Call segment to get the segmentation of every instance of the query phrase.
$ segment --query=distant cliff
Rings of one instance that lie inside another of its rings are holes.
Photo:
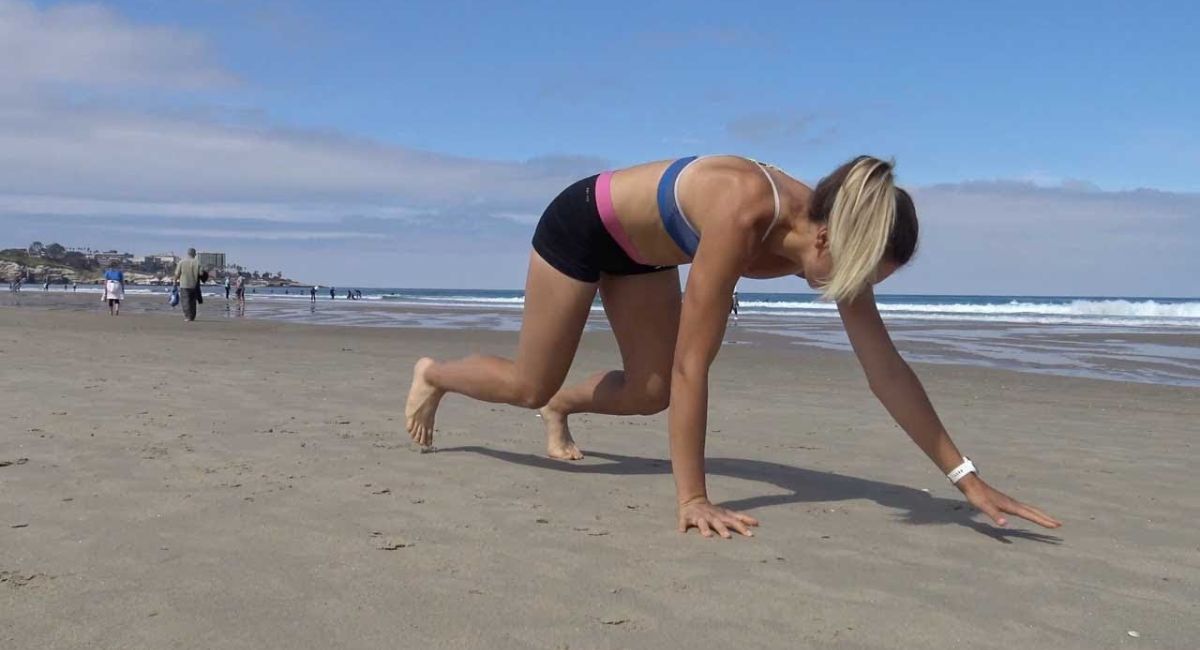
[[[0,280],[11,282],[23,277],[29,282],[41,283],[47,280],[54,284],[75,282],[86,283],[97,282],[103,275],[103,270],[99,268],[88,268],[81,265],[71,264],[76,260],[54,260],[32,255],[22,249],[9,249],[0,251]]]
[[[106,268],[91,258],[77,253],[69,253],[57,259],[41,255],[33,255],[23,249],[0,249],[0,281],[8,283],[23,277],[28,284],[41,284],[48,280],[51,284],[98,283],[102,278]],[[137,284],[171,283],[173,276],[173,268],[163,268],[152,273],[122,267],[127,282]],[[279,277],[259,278],[243,273],[247,277],[249,286],[306,286],[294,280]],[[215,273],[210,281],[217,282],[223,281],[223,276]]]

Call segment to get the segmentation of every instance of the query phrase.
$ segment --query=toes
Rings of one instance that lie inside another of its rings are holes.
[[[584,454],[577,448],[572,446],[567,448],[551,447],[547,449],[547,455],[552,458],[563,460],[580,460],[584,458]]]

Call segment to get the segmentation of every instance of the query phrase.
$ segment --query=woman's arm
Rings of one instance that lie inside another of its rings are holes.
[[[668,419],[671,457],[679,507],[679,529],[682,533],[695,526],[704,537],[711,537],[714,532],[728,539],[731,529],[748,536],[752,534],[748,527],[759,523],[752,517],[713,505],[708,499],[705,481],[704,448],[707,419],[709,370],[721,345],[729,313],[732,293],[761,236],[761,226],[755,212],[743,210],[731,205],[725,218],[709,219],[690,270],[683,298],[680,325],[674,358]]]
[[[894,419],[945,475],[964,460],[940,420],[917,376],[896,350],[876,307],[873,292],[869,288],[852,302],[838,304],[845,329],[855,352],[866,374],[870,388]],[[1057,528],[1061,523],[1036,508],[1019,502],[992,488],[974,473],[961,479],[956,485],[970,502],[1003,527],[1007,522],[1004,513],[1015,515],[1049,528]]]

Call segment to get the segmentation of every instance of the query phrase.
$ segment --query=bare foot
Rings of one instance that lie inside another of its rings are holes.
[[[431,385],[426,378],[427,371],[435,362],[429,358],[420,358],[414,366],[413,379],[405,408],[406,427],[414,442],[424,447],[430,447],[432,443],[436,412],[444,392]]]
[[[585,458],[570,434],[566,415],[552,410],[548,406],[538,410],[547,428],[547,455],[552,458],[564,460],[579,460]]]

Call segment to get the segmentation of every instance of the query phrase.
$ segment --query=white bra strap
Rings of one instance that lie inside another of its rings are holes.
[[[780,215],[781,203],[779,193],[775,182],[768,169],[768,165],[755,161],[766,176],[772,188],[774,203],[774,214],[772,222],[764,234],[763,241],[765,240],[778,220]]]

